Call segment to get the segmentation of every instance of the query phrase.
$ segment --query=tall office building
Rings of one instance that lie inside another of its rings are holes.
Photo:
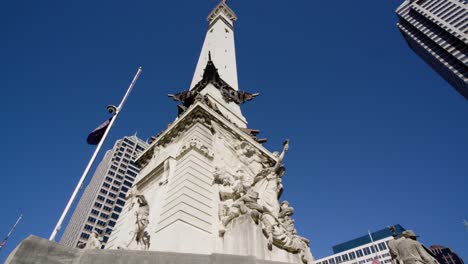
[[[381,264],[391,263],[391,258],[388,247],[388,242],[393,239],[392,231],[388,228],[386,228],[372,233],[369,235],[365,235],[349,241],[333,246],[333,255],[316,260],[316,264],[356,264],[377,263],[376,258]],[[398,236],[405,230],[401,225],[400,225],[394,225]]]
[[[433,253],[440,264],[464,264],[463,260],[454,252],[449,248],[439,245],[432,245],[430,248],[431,252]]]
[[[103,159],[98,166],[90,182],[86,188],[70,220],[64,233],[61,238],[60,243],[67,246],[74,247],[84,246],[93,230],[97,231],[103,238],[103,246],[106,243],[120,214],[125,203],[125,197],[127,192],[132,186],[139,169],[133,162],[135,157],[147,148],[148,144],[135,136],[129,136],[117,141],[112,149],[107,151]]]
[[[446,80],[461,94],[468,99],[468,11],[468,2],[465,0],[406,0],[396,11],[399,18],[397,25],[406,41],[412,50],[417,54]]]

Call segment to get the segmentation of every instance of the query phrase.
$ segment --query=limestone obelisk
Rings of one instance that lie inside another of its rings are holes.
[[[127,196],[126,205],[108,242],[107,248],[204,254],[252,255],[259,259],[298,263],[313,263],[313,258],[309,248],[309,241],[297,234],[292,217],[294,210],[287,202],[279,200],[283,189],[282,180],[285,170],[282,162],[289,147],[289,142],[285,141],[281,153],[272,153],[262,145],[266,140],[257,138],[258,130],[249,129],[241,110],[242,104],[255,98],[258,94],[243,92],[238,87],[234,37],[234,23],[237,17],[225,1],[221,1],[208,16],[208,29],[191,85],[187,90],[171,95],[174,100],[179,102],[178,115],[172,123],[154,139],[150,146],[136,161],[142,168]]]

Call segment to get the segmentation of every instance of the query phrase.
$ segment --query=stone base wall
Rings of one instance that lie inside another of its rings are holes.
[[[260,260],[252,256],[240,256],[221,254],[202,255],[165,252],[142,251],[122,250],[87,250],[67,247],[35,236],[30,236],[19,244],[15,250],[10,255],[5,263],[8,264],[35,264],[39,263],[56,264],[104,264],[108,263],[113,264],[140,264],[149,263],[192,264],[236,264],[240,263],[249,264],[280,264],[283,262],[277,262]]]
[[[302,263],[299,255],[290,253],[273,245],[271,250],[268,249],[268,241],[264,234],[260,225],[255,224],[250,216],[244,215],[233,220],[229,225],[223,238],[223,253],[235,255],[254,256],[260,259],[270,260],[293,263]]]

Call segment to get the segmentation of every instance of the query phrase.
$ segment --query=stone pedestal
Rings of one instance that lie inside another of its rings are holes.
[[[15,250],[10,255],[4,264],[36,264],[40,263],[45,264],[108,264],[151,264],[149,263],[168,264],[235,264],[239,263],[252,264],[280,264],[283,262],[277,262],[260,260],[252,256],[238,256],[223,254],[213,254],[209,255],[189,254],[167,252],[145,251],[119,250],[87,250],[67,247],[35,236],[30,236],[19,244]]]
[[[299,255],[288,252],[273,245],[270,251],[268,248],[268,242],[263,232],[261,225],[256,225],[250,216],[246,215],[237,218],[232,221],[227,229],[223,239],[223,252],[227,254],[249,256],[254,256],[259,259],[279,261],[293,263],[302,263]]]

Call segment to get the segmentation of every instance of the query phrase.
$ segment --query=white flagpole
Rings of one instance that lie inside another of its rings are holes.
[[[368,233],[372,244],[372,248],[373,247],[375,251],[375,255],[374,259],[378,259],[378,251],[377,247],[376,247],[372,236],[370,230],[368,230]]]
[[[13,226],[9,232],[7,236],[7,238],[10,236],[18,224],[21,220],[23,216],[22,214],[21,214],[14,225]]]
[[[103,136],[95,150],[90,160],[79,181],[74,191],[65,208],[52,233],[49,240],[53,241],[60,230],[63,222],[77,194],[81,188],[92,165],[109,132],[122,108],[127,99],[137,80],[142,70],[142,67],[139,67],[131,83],[122,100],[120,104],[117,108],[114,115],[111,120]]]

